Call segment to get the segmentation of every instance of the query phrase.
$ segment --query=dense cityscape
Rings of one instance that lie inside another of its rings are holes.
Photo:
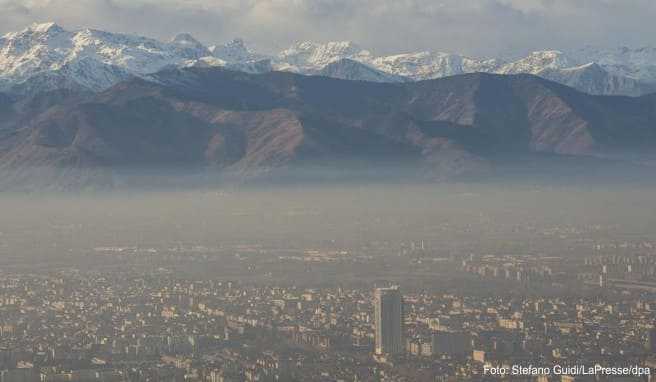
[[[632,246],[635,255],[600,256],[568,260],[549,257],[476,255],[442,258],[424,240],[405,243],[381,258],[368,257],[355,250],[306,250],[296,253],[245,245],[229,248],[182,248],[96,247],[81,267],[66,267],[26,273],[4,270],[0,277],[0,381],[126,381],[447,381],[501,379],[536,381],[568,381],[591,380],[574,366],[627,367],[619,376],[627,380],[644,380],[649,367],[656,366],[656,302],[656,259],[647,242]],[[382,266],[390,280],[364,280],[325,285],[312,283],[313,276],[347,268],[375,269]],[[432,288],[429,284],[412,282],[405,269],[421,269],[440,278],[450,273],[461,287]],[[219,264],[251,276],[213,278],[192,269],[188,264],[213,270]],[[596,380],[620,380],[618,376],[596,374]],[[532,367],[539,367],[551,374],[531,375]],[[509,375],[492,375],[504,371]]]
[[[488,186],[354,186],[328,188],[159,192],[42,197],[6,196],[0,202],[0,382],[237,381],[478,381],[493,380],[546,381],[645,381],[656,355],[656,236],[653,232],[653,192],[649,189],[621,190],[626,196],[618,200],[615,189],[591,192],[577,187],[560,188]]]

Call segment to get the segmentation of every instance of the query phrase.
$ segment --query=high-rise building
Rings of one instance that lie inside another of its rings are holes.
[[[387,288],[378,288],[374,290],[375,308],[375,353],[380,355],[385,354],[397,354],[403,352],[403,319],[402,296],[398,286]]]
[[[607,265],[603,265],[601,274],[599,276],[599,287],[602,288],[606,288],[608,284],[608,269]]]

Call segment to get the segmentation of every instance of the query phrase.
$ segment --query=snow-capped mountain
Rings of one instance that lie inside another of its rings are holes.
[[[603,49],[588,47],[567,52],[551,50],[537,51],[519,59],[473,58],[457,54],[429,51],[378,56],[350,41],[320,43],[314,42],[299,42],[275,55],[260,54],[251,49],[239,38],[222,45],[207,47],[188,34],[180,34],[167,42],[144,37],[87,29],[75,31],[68,31],[53,23],[33,25],[21,31],[8,34],[0,38],[0,91],[29,94],[60,88],[91,91],[100,91],[128,78],[135,77],[153,80],[153,74],[170,67],[224,67],[231,70],[259,73],[275,70],[355,80],[378,82],[400,82],[432,79],[461,74],[479,72],[503,74],[530,73],[593,94],[634,96],[656,91],[656,48],[631,49],[627,48]]]
[[[184,59],[200,58],[211,54],[203,46],[190,41],[177,38],[169,43],[163,43],[156,40],[141,37],[110,33],[89,29],[73,32],[69,32],[52,23],[34,25],[20,32],[7,34],[0,41],[0,76],[9,78],[17,84],[34,76],[63,71],[75,76],[72,80],[81,86],[96,90],[103,87],[108,83],[115,82],[112,78],[105,78],[116,70],[107,70],[107,67],[120,68],[120,77],[126,73],[141,75],[154,72],[166,66]]]
[[[237,69],[249,69],[244,64],[253,64],[258,57],[244,52],[249,52],[242,43],[233,42],[210,50],[188,34],[180,34],[168,42],[137,36],[113,33],[89,29],[70,32],[53,23],[34,24],[20,32],[10,33],[0,38],[0,85],[15,92],[26,93],[59,88],[82,89],[92,91],[103,90],[127,78],[135,76],[144,78],[169,66],[187,66],[201,60],[206,64],[218,66],[227,66],[238,63]]]
[[[604,66],[589,56],[575,53],[568,54],[553,50],[533,52],[526,57],[506,64],[493,72],[501,74],[516,74],[525,73],[537,75],[546,79],[566,85],[591,94],[602,95],[623,95],[638,96],[656,89],[646,77],[643,82],[637,78],[633,78],[617,71],[610,67]]]
[[[371,68],[390,75],[394,82],[400,78],[406,78],[412,80],[421,80],[481,71],[493,71],[500,66],[500,62],[494,59],[486,60],[477,60],[462,56],[438,52],[422,52],[401,54],[386,56],[375,56],[369,51],[349,41],[323,43],[309,42],[300,42],[283,51],[276,57],[275,64],[276,69],[308,74],[319,73],[327,66],[339,61],[346,60],[363,64]],[[356,78],[355,74],[345,75],[341,74],[340,78]],[[386,76],[380,76],[381,80]]]
[[[595,62],[612,74],[631,78],[639,81],[656,82],[656,48],[652,47],[645,47],[634,49],[624,47],[620,47],[612,49],[601,49],[593,47],[586,47],[568,53],[579,63],[586,62]]]
[[[606,70],[597,63],[590,63],[579,66],[561,69],[555,68],[545,68],[533,74],[535,74],[546,79],[576,88],[590,94],[603,95],[622,95],[637,96],[649,93],[656,92],[656,83],[644,82],[625,76],[613,74]]]
[[[522,58],[508,61],[492,58],[479,59],[456,54],[437,52],[426,52],[408,53],[384,56],[377,56],[351,42],[333,42],[322,44],[311,42],[303,42],[295,45],[279,54],[274,65],[275,70],[284,70],[307,74],[316,74],[345,79],[355,79],[379,82],[397,82],[403,80],[424,80],[462,74],[480,72],[502,74],[517,74],[526,73],[536,75],[577,89],[591,94],[606,95],[625,95],[636,96],[656,91],[656,49],[647,48],[632,50],[625,48],[607,51],[589,48],[567,53],[554,50],[536,51]],[[353,65],[357,62],[365,66]]]
[[[297,52],[288,63],[291,70],[309,74],[320,73],[322,66],[345,58],[362,63],[383,73],[413,80],[424,80],[462,74],[480,72],[502,74],[533,74],[577,89],[591,94],[604,95],[623,95],[636,96],[656,91],[656,49],[647,48],[632,50],[623,49],[607,51],[590,49],[567,53],[554,50],[537,51],[517,60],[507,61],[500,59],[478,59],[456,54],[437,52],[427,52],[409,53],[377,57],[351,43],[342,42],[325,44],[307,43],[299,44],[281,54],[280,59],[291,57],[288,52]],[[338,78],[359,79],[372,80],[367,78],[360,78],[354,73],[347,75],[341,71]],[[378,82],[389,82],[385,76],[377,76]],[[305,50],[297,49],[298,45],[306,48]]]
[[[439,52],[419,52],[417,53],[412,53],[378,57],[371,60],[370,62],[375,68],[393,74],[410,78],[414,80],[421,80],[437,78],[454,75],[477,72],[493,72],[500,66],[500,62],[494,59],[486,60],[478,60],[459,55]]]
[[[221,46],[211,46],[209,49],[213,56],[221,59],[229,63],[238,63],[255,62],[269,59],[269,57],[255,52],[247,46],[244,40],[237,38]]]
[[[348,41],[342,41],[340,42],[330,42],[323,44],[312,42],[304,42],[298,43],[280,53],[277,58],[277,66],[279,69],[297,72],[318,71],[322,69],[327,65],[339,60],[348,59],[364,63],[371,61],[372,55],[369,51],[362,49],[358,45]]]
[[[505,64],[496,70],[497,73],[502,74],[521,74],[519,73],[537,74],[544,70],[554,70],[566,68],[573,66],[573,64],[569,58],[561,52],[551,50],[553,51],[539,51],[530,53],[527,57]]]

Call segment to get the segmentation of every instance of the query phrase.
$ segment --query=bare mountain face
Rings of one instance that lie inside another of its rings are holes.
[[[379,56],[351,42],[299,42],[275,55],[259,54],[248,47],[243,40],[237,39],[220,46],[206,47],[188,34],[180,34],[167,43],[143,37],[93,30],[67,31],[54,23],[34,24],[20,32],[10,33],[0,38],[0,91],[22,95],[30,95],[57,89],[100,92],[130,78],[149,79],[154,74],[167,68],[178,67],[219,67],[251,73],[285,71],[309,75],[318,75],[344,79],[378,82],[394,82],[417,81],[470,73],[532,74],[567,85],[591,94],[637,96],[656,92],[656,48],[631,49],[627,48],[607,49],[584,48],[568,52],[550,50],[538,51],[518,59],[474,58],[457,54],[438,52],[416,52]]]
[[[279,72],[252,74],[221,69],[197,68],[163,70],[149,80],[133,79],[96,94],[61,91],[17,99],[0,96],[0,170],[11,175],[3,179],[18,182],[36,171],[41,179],[74,185],[98,182],[112,183],[111,172],[117,169],[146,168],[201,168],[212,177],[227,174],[258,176],[315,165],[341,166],[360,163],[371,169],[402,165],[432,179],[485,174],[499,163],[535,155],[636,160],[621,153],[653,153],[656,146],[656,96],[618,97],[592,96],[532,75],[511,75],[471,74],[411,83],[378,83],[341,80]]]

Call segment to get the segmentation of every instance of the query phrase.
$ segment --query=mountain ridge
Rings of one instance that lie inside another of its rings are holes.
[[[209,67],[168,68],[157,74],[153,80],[134,78],[91,96],[70,91],[53,94],[44,93],[37,97],[0,101],[0,160],[0,172],[27,174],[45,169],[66,174],[66,184],[98,183],[98,174],[110,177],[116,168],[195,168],[207,173],[210,178],[231,174],[246,178],[258,177],[315,165],[344,168],[344,163],[359,163],[371,171],[402,165],[422,178],[440,180],[489,173],[500,159],[516,163],[520,158],[539,155],[557,158],[580,158],[636,162],[636,158],[621,156],[622,152],[653,153],[656,146],[656,97],[592,96],[533,75],[503,75],[476,73],[415,82],[383,83],[344,80],[282,72],[254,74]],[[70,173],[83,174],[81,180],[70,180]]]
[[[639,96],[656,91],[656,48],[631,49],[621,48],[604,50],[587,47],[569,52],[547,50],[534,52],[522,58],[510,60],[495,58],[478,59],[456,54],[429,51],[378,56],[350,41],[319,43],[306,41],[297,43],[277,54],[271,55],[260,54],[253,50],[241,39],[235,39],[225,44],[207,47],[188,34],[179,34],[166,43],[151,38],[87,29],[69,32],[55,23],[33,24],[22,31],[9,33],[0,38],[0,91],[22,94],[31,94],[61,88],[99,92],[131,77],[148,79],[155,73],[169,67],[202,66],[215,66],[252,73],[272,71],[286,71],[310,75],[322,75],[345,79],[384,82],[415,81],[478,72],[505,74],[534,74],[578,89],[591,94]]]

